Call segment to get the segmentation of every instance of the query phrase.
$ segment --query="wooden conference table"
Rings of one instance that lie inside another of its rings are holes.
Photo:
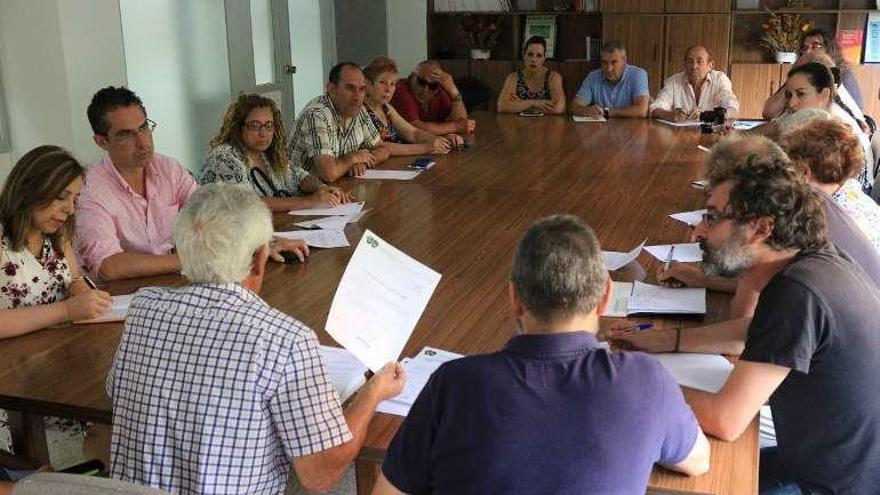
[[[369,230],[443,275],[439,285],[403,353],[409,357],[426,345],[466,354],[499,350],[514,333],[514,324],[508,310],[506,286],[515,245],[531,221],[560,211],[581,216],[596,232],[605,250],[628,251],[646,238],[653,244],[681,242],[688,238],[688,227],[668,218],[666,214],[702,208],[705,196],[689,184],[701,176],[704,154],[696,145],[707,139],[695,128],[679,129],[643,120],[614,120],[606,124],[577,124],[563,117],[530,118],[477,113],[477,131],[471,148],[440,157],[436,166],[410,182],[351,180],[342,181],[371,209],[360,221],[345,228],[352,248],[314,251],[308,263],[293,266],[270,263],[261,294],[270,304],[315,328],[323,344],[334,344],[323,328],[335,289],[362,231]],[[110,403],[104,392],[104,380],[121,334],[121,323],[45,330],[0,342],[0,408],[11,410],[16,443],[36,458],[46,456],[39,415],[48,414],[103,423],[111,422]],[[730,444],[712,440],[712,467],[708,474],[693,479],[656,467],[650,481],[651,492],[745,494],[757,492],[758,441],[756,421],[739,440]],[[402,420],[397,416],[376,415],[357,465],[359,493],[369,492],[386,448]],[[179,275],[115,282],[108,287],[113,294],[128,293],[143,285],[182,285]],[[708,322],[724,318],[725,296],[710,293]],[[659,264],[644,252],[639,259],[650,282]],[[277,230],[292,230],[294,217],[275,214]],[[700,321],[655,318],[656,325],[698,325]],[[411,159],[395,158],[380,168],[402,168]]]

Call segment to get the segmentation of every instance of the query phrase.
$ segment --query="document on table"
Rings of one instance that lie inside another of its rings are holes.
[[[720,355],[685,353],[662,353],[654,355],[672,375],[679,385],[716,394],[726,382],[734,367],[729,361]]]
[[[581,116],[573,115],[572,118],[574,122],[582,123],[587,122],[606,122],[607,120],[603,117],[595,117]]]
[[[441,275],[392,246],[371,231],[366,230],[355,250],[342,276],[333,299],[325,328],[331,336],[375,372],[388,362],[397,360],[400,354],[440,280]]]
[[[110,308],[102,315],[93,319],[76,321],[75,324],[85,324],[124,321],[127,315],[129,307],[133,294],[128,295],[112,296]]]
[[[652,285],[636,281],[634,284],[627,308],[627,315],[638,314],[706,314],[706,288],[670,288]]]
[[[369,169],[365,171],[364,175],[358,176],[355,178],[362,179],[394,180],[412,180],[422,172],[421,170],[381,170]]]
[[[704,208],[700,210],[697,210],[685,212],[671,214],[668,216],[675,220],[685,223],[690,226],[695,226],[702,221],[702,215],[707,212]]]
[[[738,120],[733,123],[733,128],[737,130],[749,130],[760,126],[766,123],[766,121],[760,120]]]
[[[334,216],[345,216],[352,215],[362,212],[364,205],[364,201],[359,202],[345,203],[333,208],[328,207],[294,210],[289,212],[290,215],[299,216],[325,216],[329,215]]]
[[[333,385],[340,397],[340,402],[344,402],[366,382],[365,373],[367,369],[355,356],[348,351],[342,348],[320,345],[320,352],[326,366],[328,374]]]
[[[403,390],[400,395],[380,403],[377,408],[378,412],[402,416],[406,416],[413,404],[433,373],[445,362],[463,357],[463,355],[429,347],[424,347],[416,357],[411,359],[407,358],[403,362],[403,366],[406,372],[406,381]]]
[[[615,271],[625,266],[637,258],[645,244],[646,240],[645,239],[642,243],[628,253],[617,252],[613,251],[602,251],[602,256],[608,271]]]
[[[310,247],[325,248],[330,248],[347,247],[351,245],[342,230],[298,230],[300,231],[276,232],[274,236],[289,239],[300,239],[305,241]]]
[[[350,223],[356,223],[370,210],[364,210],[358,214],[343,216],[330,216],[317,219],[294,223],[294,225],[309,229],[339,230],[343,230],[346,225]]]
[[[702,261],[702,251],[698,243],[684,243],[680,244],[675,244],[675,249],[673,255],[673,260],[680,262],[698,262]],[[669,252],[673,245],[656,245],[644,247],[647,252],[662,262],[666,261],[669,255]]]
[[[693,119],[677,121],[673,121],[664,119],[657,118],[656,121],[664,124],[676,127],[692,127],[701,125],[701,121],[698,119]]]
[[[602,316],[613,317],[626,317],[628,313],[628,308],[629,302],[633,288],[633,283],[613,281],[611,299]]]

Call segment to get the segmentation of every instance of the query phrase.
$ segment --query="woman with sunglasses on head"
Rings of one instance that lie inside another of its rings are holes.
[[[446,154],[454,147],[460,146],[463,142],[462,136],[451,134],[441,137],[415,127],[400,115],[390,103],[396,89],[399,73],[395,62],[387,57],[377,57],[362,69],[367,80],[367,96],[365,102],[366,110],[392,156],[418,155],[427,153]]]
[[[81,164],[65,150],[56,146],[40,146],[25,154],[16,164],[7,178],[0,197],[0,334],[0,338],[16,336],[67,321],[83,320],[98,317],[110,307],[111,299],[107,293],[93,288],[81,274],[71,244],[74,228],[74,214],[85,171]]]
[[[326,204],[333,206],[352,201],[352,195],[338,188],[323,184],[319,179],[300,168],[291,165],[287,153],[287,138],[279,109],[273,100],[256,94],[242,94],[228,109],[219,132],[211,141],[212,148],[201,172],[201,184],[221,182],[249,185],[261,196],[272,211],[286,211]]]
[[[565,99],[561,75],[557,72],[545,67],[546,40],[540,36],[532,36],[526,41],[523,53],[523,68],[508,75],[498,97],[497,104],[497,112],[516,113],[532,110],[536,110],[545,114],[561,114],[565,112]]]

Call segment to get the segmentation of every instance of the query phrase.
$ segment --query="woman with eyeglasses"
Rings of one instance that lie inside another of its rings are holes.
[[[428,154],[446,154],[453,148],[462,144],[463,140],[458,134],[451,134],[441,137],[415,127],[400,115],[390,103],[396,89],[399,73],[395,62],[387,57],[377,57],[362,69],[367,81],[367,96],[364,104],[367,112],[392,156]]]
[[[221,182],[249,185],[261,196],[272,211],[286,211],[323,205],[335,206],[353,200],[353,196],[339,188],[323,184],[319,179],[300,168],[291,165],[287,152],[287,135],[277,106],[273,100],[256,94],[242,94],[228,109],[219,132],[211,141],[211,149],[201,173],[201,184]]]
[[[77,201],[86,171],[79,162],[65,150],[56,146],[40,146],[25,154],[15,165],[7,178],[0,196],[0,325],[0,338],[12,337],[68,321],[77,321],[98,317],[109,308],[111,301],[109,293],[93,288],[81,273],[73,253],[72,242]]]
[[[508,75],[498,97],[497,104],[497,112],[512,113],[529,112],[549,114],[561,114],[565,112],[565,99],[561,74],[545,67],[546,40],[540,36],[532,36],[526,41],[523,53],[523,68]]]

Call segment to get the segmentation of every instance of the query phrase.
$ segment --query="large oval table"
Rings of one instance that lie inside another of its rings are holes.
[[[370,211],[357,223],[345,228],[353,247],[367,227],[398,248],[442,274],[442,278],[403,353],[409,357],[426,345],[466,354],[499,350],[515,331],[508,309],[506,288],[514,246],[532,220],[556,213],[579,214],[596,232],[605,250],[628,251],[647,237],[649,244],[682,242],[688,237],[688,227],[667,217],[669,213],[702,208],[704,195],[689,184],[700,176],[705,155],[696,145],[713,140],[694,129],[675,128],[644,120],[614,120],[605,124],[579,124],[563,117],[527,118],[507,115],[477,114],[477,133],[469,139],[473,146],[439,158],[434,167],[408,182],[344,179],[342,185],[354,191]],[[35,457],[46,457],[39,416],[45,414],[106,423],[111,421],[110,404],[102,386],[123,327],[118,323],[49,329],[0,342],[0,408],[10,409],[16,444]],[[323,344],[334,344],[322,329],[338,282],[354,247],[342,249],[314,250],[308,263],[294,266],[270,263],[261,295],[273,306],[305,322],[317,331]],[[757,422],[733,444],[712,440],[712,467],[707,475],[690,479],[659,467],[654,470],[648,491],[662,493],[752,494],[757,492]],[[371,424],[366,444],[357,463],[359,493],[367,493],[374,480],[384,451],[402,421],[400,417],[377,415]],[[124,294],[146,285],[177,285],[185,282],[178,276],[163,276],[109,284],[112,293]],[[723,318],[726,296],[710,293],[706,322]],[[644,252],[629,272],[645,272],[650,282],[659,263]],[[299,218],[277,213],[274,218],[277,230],[290,230]],[[701,321],[654,318],[655,325],[696,325]],[[380,168],[402,169],[411,159],[394,158]]]

